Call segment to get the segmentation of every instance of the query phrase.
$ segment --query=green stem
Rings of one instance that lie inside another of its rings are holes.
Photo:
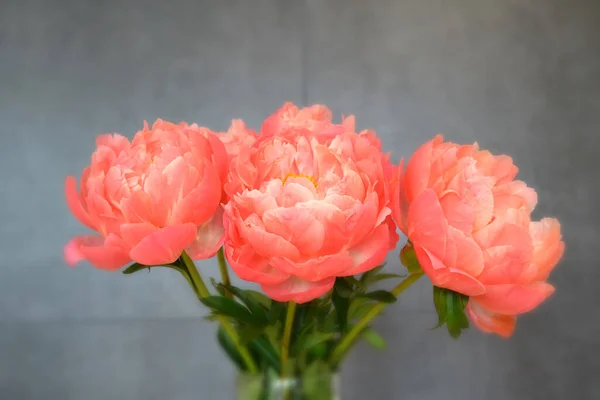
[[[225,258],[224,253],[223,247],[222,247],[218,250],[217,255],[217,257],[219,265],[222,281],[223,284],[228,287],[231,285],[230,277],[229,276],[227,262]],[[226,291],[224,296],[231,298],[232,296],[231,292]]]
[[[330,360],[331,365],[335,366],[340,362],[361,333],[374,318],[381,313],[387,304],[382,302],[375,304],[371,309],[362,319],[357,322],[347,334],[343,336],[331,355]],[[409,275],[394,288],[390,292],[397,296],[419,279],[423,274],[421,273]]]
[[[193,261],[186,252],[182,252],[181,258],[189,274],[192,281],[196,287],[199,295],[203,298],[211,295],[208,289],[198,271]]]
[[[246,348],[241,345],[239,337],[235,329],[227,319],[223,317],[219,317],[217,318],[225,332],[229,335],[245,363],[249,373],[254,374],[258,372],[257,366]],[[211,295],[191,258],[183,251],[181,258],[189,274],[195,290],[200,299]]]
[[[288,304],[288,308],[284,328],[284,332],[282,340],[281,359],[281,376],[285,378],[287,374],[287,366],[289,353],[289,349],[292,330],[296,308],[296,303],[291,300]]]

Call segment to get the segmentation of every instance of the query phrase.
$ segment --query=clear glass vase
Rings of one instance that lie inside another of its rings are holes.
[[[340,380],[338,374],[330,371],[322,371],[317,375],[314,374],[283,378],[271,373],[266,373],[259,375],[240,374],[237,379],[236,386],[236,400],[340,400]]]

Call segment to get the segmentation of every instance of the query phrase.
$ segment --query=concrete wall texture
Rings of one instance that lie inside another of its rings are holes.
[[[441,330],[429,331],[435,322],[429,283],[424,280],[414,287],[375,324],[390,345],[386,352],[376,352],[364,345],[357,346],[343,369],[343,399],[460,400],[600,399],[600,317],[597,285],[600,280],[598,247],[600,217],[597,157],[600,145],[600,3],[596,0],[377,0],[133,1],[1,0],[0,5],[0,252],[0,399],[99,399],[232,399],[235,372],[215,343],[213,325],[202,320],[203,313],[184,280],[167,270],[130,276],[96,270],[85,264],[73,269],[64,266],[61,249],[70,237],[87,231],[68,213],[63,194],[64,176],[79,173],[88,161],[97,133],[118,132],[132,136],[145,119],[188,120],[217,129],[226,129],[231,118],[240,117],[257,129],[261,120],[287,100],[301,104],[326,103],[337,113],[356,114],[358,126],[375,128],[396,162],[440,131],[457,143],[478,141],[482,147],[514,156],[522,178],[538,191],[540,200],[535,217],[556,216],[561,220],[568,252],[550,279],[559,290],[537,311],[520,319],[515,336],[509,342],[472,329],[457,342]],[[200,262],[203,273],[214,274],[216,261]],[[390,254],[388,268],[400,268],[396,254]]]

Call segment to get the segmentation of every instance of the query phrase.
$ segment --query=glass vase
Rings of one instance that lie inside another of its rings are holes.
[[[273,373],[267,372],[259,375],[241,374],[238,375],[236,385],[236,400],[340,400],[340,379],[337,373],[330,371],[320,371],[320,374],[310,374],[302,375],[286,378],[279,377]]]

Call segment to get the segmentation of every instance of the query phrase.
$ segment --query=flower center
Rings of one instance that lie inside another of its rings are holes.
[[[315,187],[316,188],[318,187],[318,183],[315,177],[314,177],[310,175],[302,174],[298,174],[288,173],[282,181],[282,185],[285,185],[286,183],[289,178],[305,178],[309,180]]]

